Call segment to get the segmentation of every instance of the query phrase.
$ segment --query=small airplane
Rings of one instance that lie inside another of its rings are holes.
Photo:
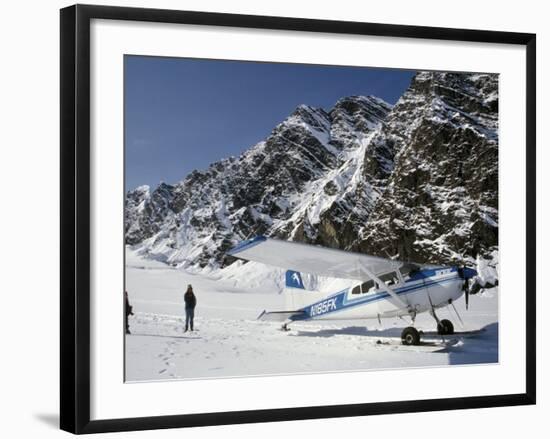
[[[455,333],[452,321],[437,318],[436,309],[451,305],[461,323],[462,321],[453,303],[465,293],[466,309],[469,301],[469,280],[476,276],[477,272],[471,268],[422,265],[307,244],[258,236],[242,242],[227,252],[231,256],[245,260],[258,262],[286,269],[285,282],[286,311],[264,311],[258,318],[262,320],[285,322],[282,329],[287,330],[290,323],[298,321],[314,320],[377,319],[381,323],[381,318],[410,316],[412,323],[402,331],[401,342],[405,345],[417,345],[421,343],[421,333],[414,326],[416,315],[427,311],[437,322],[437,334],[448,335]],[[333,293],[306,290],[300,272],[323,276],[347,279],[356,283],[351,286]]]

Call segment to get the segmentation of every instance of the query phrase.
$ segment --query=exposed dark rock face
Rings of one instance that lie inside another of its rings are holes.
[[[343,98],[329,111],[301,105],[264,140],[237,157],[220,160],[203,171],[194,171],[174,187],[163,183],[151,193],[147,187],[141,187],[127,193],[125,220],[126,242],[148,256],[182,266],[222,266],[226,250],[241,240],[260,234],[420,262],[441,263],[470,261],[498,249],[498,75],[418,72],[406,92],[393,108],[379,98],[358,96]]]
[[[425,73],[417,75],[411,87],[390,115],[375,142],[389,142],[395,148],[394,169],[388,176],[386,189],[377,202],[373,212],[366,223],[362,238],[355,249],[380,256],[394,256],[398,259],[437,263],[463,262],[467,259],[473,260],[478,255],[487,256],[498,247],[498,75],[438,73]],[[399,125],[391,123],[398,119]],[[410,127],[408,131],[403,126]]]
[[[161,183],[151,194],[149,186],[141,186],[132,191],[128,192],[126,196],[125,217],[125,222],[126,244],[135,244],[139,243],[158,232],[161,228],[167,216],[170,216],[172,212],[172,204],[174,187],[165,183]]]

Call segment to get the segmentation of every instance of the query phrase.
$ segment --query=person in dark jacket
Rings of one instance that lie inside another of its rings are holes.
[[[185,333],[189,327],[192,332],[193,330],[194,310],[196,306],[197,301],[193,291],[192,285],[189,284],[186,293],[184,294],[185,308],[186,317],[185,324]]]
[[[128,316],[134,314],[132,310],[132,307],[129,302],[128,295],[127,291],[125,291],[125,322],[126,334],[130,334],[128,320]]]

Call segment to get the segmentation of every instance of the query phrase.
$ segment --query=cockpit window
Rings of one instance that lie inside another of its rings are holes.
[[[420,269],[417,265],[408,263],[401,266],[399,270],[402,276],[404,281],[408,280],[421,270]]]
[[[360,285],[355,286],[352,290],[352,294],[360,294],[361,292]]]
[[[379,279],[389,286],[391,285],[398,284],[399,280],[398,276],[396,272],[392,272],[382,275],[379,276]]]

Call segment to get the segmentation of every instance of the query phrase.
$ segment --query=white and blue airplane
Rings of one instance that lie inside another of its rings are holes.
[[[421,333],[413,326],[418,313],[428,312],[436,321],[438,335],[449,335],[454,333],[453,323],[446,319],[440,320],[435,312],[439,308],[451,305],[461,322],[460,316],[453,303],[465,293],[467,309],[469,294],[468,282],[478,273],[471,268],[422,265],[312,245],[258,236],[242,242],[227,253],[233,257],[286,269],[285,289],[286,311],[264,311],[258,319],[283,322],[283,330],[292,322],[308,320],[378,319],[409,316],[413,324],[402,331],[401,340],[404,345],[416,345],[421,343]],[[300,272],[329,277],[349,279],[352,286],[336,292],[329,293],[305,289]]]

